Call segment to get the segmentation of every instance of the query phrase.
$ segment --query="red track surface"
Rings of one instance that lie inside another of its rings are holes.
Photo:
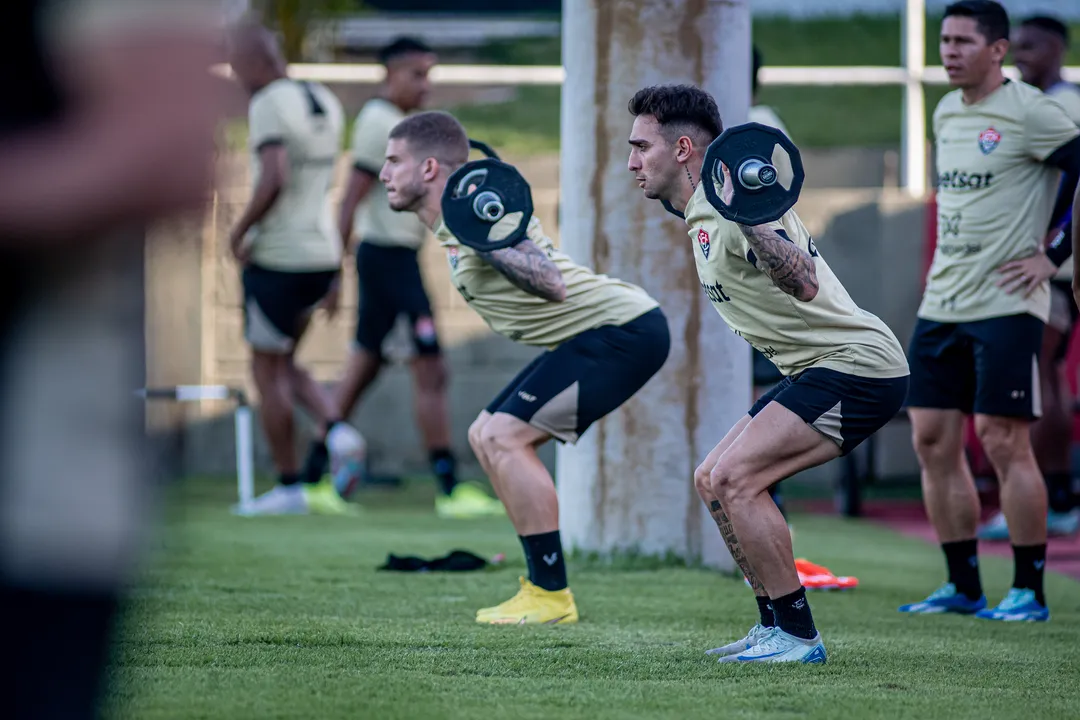
[[[933,528],[926,515],[921,500],[877,500],[863,502],[863,519],[889,527],[904,535],[923,539],[934,544],[938,542]],[[1048,565],[1050,570],[1080,580],[1080,535],[1067,538],[1052,538],[1048,544]],[[1008,542],[995,542],[979,541],[979,554],[994,555],[1011,558],[1013,553]],[[791,503],[800,510],[824,514],[835,514],[831,500]],[[984,519],[994,514],[997,508],[985,508]]]

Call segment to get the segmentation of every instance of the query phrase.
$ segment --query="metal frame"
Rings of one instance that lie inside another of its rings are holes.
[[[180,386],[144,388],[135,393],[146,400],[160,400],[182,403],[209,400],[235,400],[234,422],[238,497],[239,504],[238,509],[241,513],[249,509],[254,497],[254,470],[253,415],[247,396],[242,389],[219,385],[178,385]]]

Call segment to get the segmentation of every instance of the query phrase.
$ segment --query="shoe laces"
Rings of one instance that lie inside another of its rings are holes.
[[[772,628],[763,628],[765,632],[754,646],[747,651],[747,653],[762,654],[769,654],[785,650],[787,645],[778,627]]]

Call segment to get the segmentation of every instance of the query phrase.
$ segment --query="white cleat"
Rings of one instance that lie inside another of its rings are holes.
[[[308,504],[301,483],[293,485],[285,486],[278,485],[271,490],[256,498],[246,507],[235,507],[233,513],[244,516],[295,515],[308,513]]]
[[[721,657],[718,662],[738,662],[743,663],[770,662],[797,662],[807,664],[823,664],[828,660],[820,634],[809,640],[802,639],[789,634],[777,627],[770,629],[769,634],[751,648],[742,653]]]
[[[759,623],[752,627],[746,636],[739,640],[724,646],[706,651],[706,655],[714,655],[722,657],[739,654],[754,647],[760,640],[769,635],[772,628],[767,628]]]

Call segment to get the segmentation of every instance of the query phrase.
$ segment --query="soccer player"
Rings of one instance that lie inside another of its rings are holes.
[[[898,340],[879,318],[857,307],[826,262],[794,210],[772,223],[750,227],[725,220],[706,198],[701,173],[706,148],[724,129],[714,98],[697,87],[678,85],[643,88],[628,102],[633,118],[628,166],[648,199],[667,200],[685,219],[701,286],[726,324],[779,367],[785,378],[761,398],[704,459],[693,475],[697,492],[709,509],[731,553],[756,594],[761,619],[743,639],[709,652],[724,662],[826,662],[826,652],[795,566],[788,527],[767,490],[775,482],[848,453],[889,421],[901,407],[907,389],[908,367]]]
[[[554,248],[535,217],[528,222],[527,238],[515,246],[483,253],[459,243],[442,222],[441,199],[449,174],[466,162],[470,148],[464,128],[450,114],[428,111],[402,120],[391,132],[381,177],[394,210],[415,212],[446,249],[453,284],[468,304],[499,334],[519,343],[545,348],[487,405],[468,430],[470,444],[504,505],[521,541],[528,567],[529,580],[522,578],[520,592],[505,603],[477,611],[476,621],[489,624],[573,623],[579,616],[568,582],[559,531],[557,494],[550,474],[537,456],[537,448],[552,439],[574,444],[589,427],[632,397],[664,365],[670,346],[668,323],[657,302],[640,288],[589,270]]]
[[[252,371],[261,400],[261,418],[280,479],[275,488],[255,499],[250,514],[344,513],[345,505],[330,481],[322,481],[330,445],[338,456],[361,445],[358,433],[344,422],[331,398],[295,360],[295,353],[315,309],[326,298],[341,268],[342,250],[334,230],[329,198],[333,172],[343,133],[343,111],[337,98],[321,84],[295,81],[287,77],[285,62],[275,37],[258,23],[242,22],[230,32],[229,61],[241,84],[250,92],[249,127],[254,186],[251,201],[231,232],[230,247],[242,268],[246,339],[252,348]],[[299,402],[320,424],[302,472],[295,449],[294,406]]]
[[[1001,70],[1008,49],[1009,21],[1004,8],[989,0],[962,0],[947,7],[940,35],[940,54],[954,90],[942,98],[934,113],[939,215],[937,244],[909,350],[912,378],[908,404],[915,448],[921,465],[924,503],[941,543],[948,571],[947,582],[924,600],[900,607],[906,613],[957,612],[994,620],[1047,620],[1049,615],[1043,591],[1046,544],[1047,493],[1031,447],[1030,424],[1040,413],[1038,359],[1050,308],[1049,279],[1071,251],[1071,242],[1042,250],[1062,169],[1073,184],[1080,167],[1080,132],[1059,103],[1030,85],[1007,80]],[[1014,554],[1015,574],[1011,590],[996,608],[987,608],[978,567],[976,532],[980,508],[976,488],[963,451],[963,416],[973,413],[978,438],[996,472]]]
[[[438,340],[431,304],[425,289],[417,255],[428,231],[414,214],[393,212],[388,203],[386,189],[378,182],[390,131],[405,115],[423,107],[430,90],[429,72],[438,59],[428,46],[411,38],[398,38],[380,51],[380,60],[386,69],[385,81],[378,96],[365,103],[355,122],[351,145],[353,166],[339,212],[339,225],[342,242],[348,247],[355,229],[360,241],[355,252],[359,294],[355,344],[338,390],[339,409],[343,417],[350,417],[357,402],[378,376],[384,361],[382,347],[399,317],[404,316],[410,324],[415,355],[411,363],[414,391],[414,412],[438,485],[436,512],[441,516],[463,518],[506,513],[499,502],[472,483],[458,483],[455,458],[451,450],[447,393],[448,371]],[[352,491],[356,476],[338,477],[339,488],[346,496]]]
[[[126,3],[119,15],[109,3],[55,3],[42,0],[8,2],[0,32],[0,74],[6,98],[0,105],[0,525],[0,603],[5,615],[5,652],[10,662],[0,685],[6,719],[101,718],[112,634],[157,516],[161,479],[148,460],[143,407],[133,394],[145,380],[144,226],[177,213],[201,210],[211,195],[215,129],[223,117],[219,88],[207,68],[220,61],[220,20],[212,3]]]
[[[1080,509],[1076,509],[1072,489],[1070,447],[1072,443],[1072,394],[1062,376],[1064,362],[1077,318],[1077,307],[1072,299],[1071,284],[1073,261],[1070,256],[1061,266],[1050,282],[1051,309],[1044,331],[1040,360],[1042,416],[1032,424],[1032,445],[1047,487],[1048,501],[1047,533],[1051,536],[1072,535],[1080,528]],[[1080,126],[1080,87],[1063,80],[1061,74],[1068,43],[1068,30],[1064,23],[1054,18],[1038,16],[1023,20],[1013,35],[1012,54],[1024,82],[1040,89],[1062,105],[1073,122]],[[1069,232],[1070,213],[1067,202],[1071,189],[1063,184],[1059,203],[1052,218],[1048,240],[1050,244],[1063,240]],[[983,539],[1007,540],[1009,536],[1004,513],[1000,512],[979,529],[978,536]]]

